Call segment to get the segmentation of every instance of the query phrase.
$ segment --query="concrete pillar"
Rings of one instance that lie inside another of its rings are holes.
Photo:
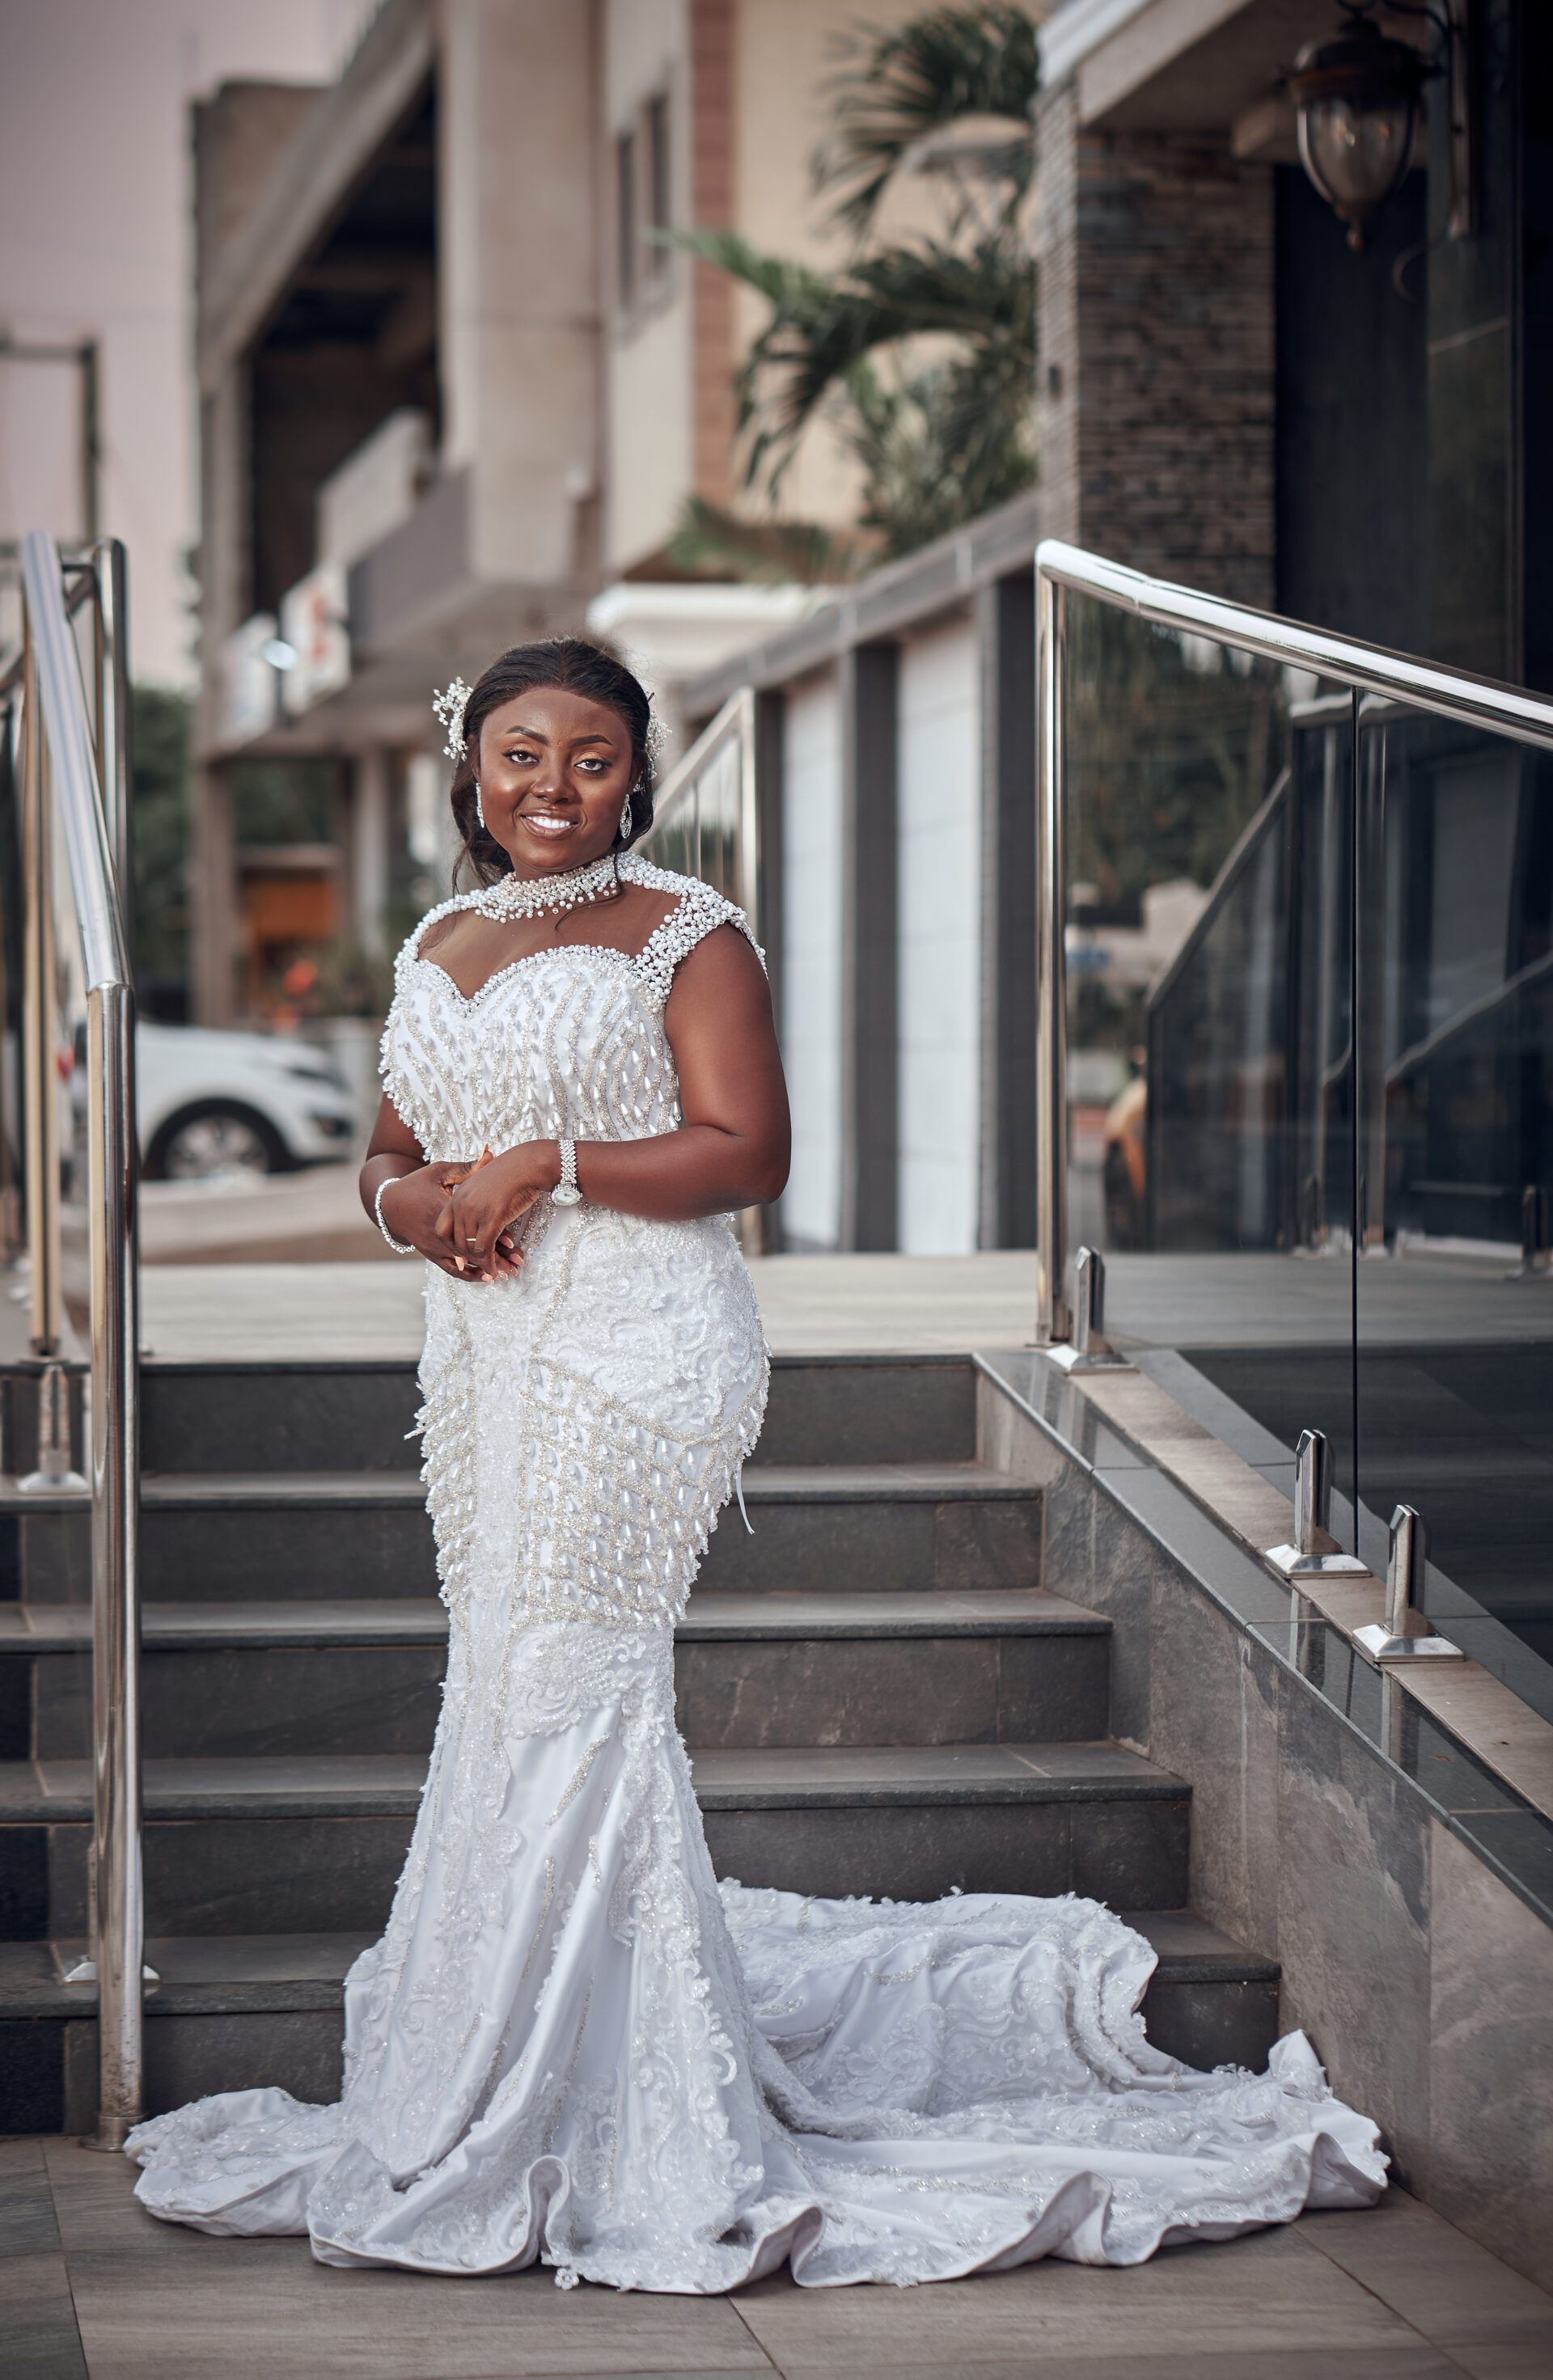
[[[349,905],[352,932],[363,952],[377,954],[384,949],[384,915],[390,894],[390,754],[382,748],[372,748],[356,756],[351,794]]]
[[[1129,565],[1268,608],[1274,596],[1275,386],[1272,167],[1236,160],[1209,135],[1096,132],[1080,126],[1076,82],[1071,78],[1046,97],[1039,116],[1041,350],[1037,387],[1045,528]]]
[[[842,1111],[843,1120],[840,1245],[843,1249],[890,1250],[898,1245],[899,1145],[897,763],[899,651],[892,643],[854,647],[841,662],[843,872]]]
[[[443,0],[440,103],[440,364],[445,406],[443,460],[446,469],[470,468],[469,563],[476,575],[500,580],[519,573],[532,582],[564,583],[578,577],[601,470],[596,188],[590,164],[597,141],[593,9],[580,5],[556,8],[552,0]]]

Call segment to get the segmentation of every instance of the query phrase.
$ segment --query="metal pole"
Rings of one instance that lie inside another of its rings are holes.
[[[116,2150],[140,2115],[143,2082],[141,1998],[144,1928],[140,1833],[138,1541],[139,1375],[135,1005],[115,870],[108,807],[113,792],[97,772],[54,540],[35,531],[23,540],[23,575],[31,667],[28,686],[49,752],[51,790],[67,856],[88,989],[90,1275],[91,1279],[94,1786],[94,1902],[100,2016],[101,2086],[99,2126],[89,2145]]]
[[[1037,565],[1037,1081],[1036,1085],[1037,1294],[1036,1342],[1042,1347],[1068,1341],[1072,1321],[1064,1294],[1067,1169],[1065,964],[1065,824],[1066,728],[1063,709],[1066,589]]]
[[[50,1359],[58,1354],[61,1324],[56,1020],[48,816],[46,800],[44,744],[35,641],[30,616],[25,626],[22,835],[24,891],[23,1019],[27,1218],[30,1276],[31,1343],[34,1354]]]
[[[131,716],[127,644],[127,555],[123,542],[113,538],[96,542],[91,556],[95,600],[93,609],[96,687],[96,755],[127,945],[133,951],[133,855],[130,747]]]
[[[140,1750],[140,1624],[138,1565],[139,1475],[139,1348],[134,995],[127,985],[113,984],[89,992],[89,1212],[91,1334],[91,1467],[92,1508],[95,1908],[100,2034],[100,2110],[91,2146],[116,2151],[141,2115],[143,2088],[142,1972],[144,1949]]]
[[[83,339],[76,354],[81,375],[80,427],[80,457],[83,541],[90,544],[98,537],[101,446],[100,427],[99,344],[94,338]]]

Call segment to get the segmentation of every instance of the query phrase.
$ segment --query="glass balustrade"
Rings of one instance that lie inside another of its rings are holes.
[[[1300,1432],[1321,1428],[1330,1443],[1334,1534],[1383,1573],[1393,1506],[1413,1505],[1429,1532],[1423,1604],[1432,1626],[1553,1718],[1553,707],[1162,586],[1057,548],[1062,606],[1046,647],[1059,661],[1065,980],[1066,1257],[1085,1244],[1108,1257],[1106,1332],[1279,1484],[1289,1486]],[[1474,710],[1513,719],[1518,733],[1479,723]]]

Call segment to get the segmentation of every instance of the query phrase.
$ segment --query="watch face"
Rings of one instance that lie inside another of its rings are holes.
[[[552,1203],[566,1206],[571,1206],[581,1203],[581,1192],[576,1187],[563,1184],[558,1185],[552,1193]]]

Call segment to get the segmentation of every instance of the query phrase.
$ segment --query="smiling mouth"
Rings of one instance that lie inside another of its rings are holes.
[[[574,832],[576,822],[572,818],[552,813],[533,812],[519,814],[521,822],[540,836],[553,838]]]

